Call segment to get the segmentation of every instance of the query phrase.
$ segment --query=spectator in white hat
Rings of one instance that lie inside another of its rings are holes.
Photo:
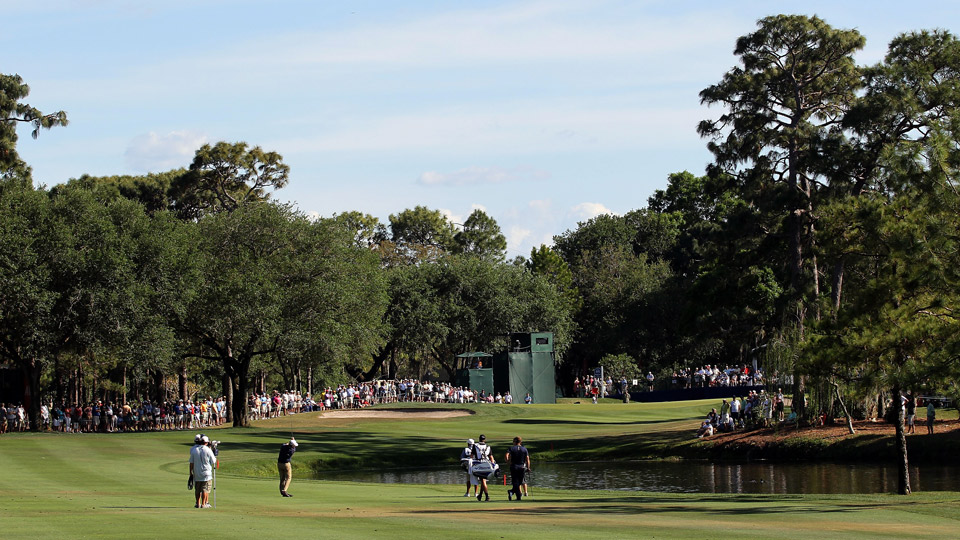
[[[190,457],[190,473],[194,481],[194,486],[196,503],[195,508],[210,508],[209,499],[209,495],[213,477],[213,470],[216,465],[217,460],[209,445],[210,439],[206,436],[201,436],[199,444],[195,445],[191,450]]]

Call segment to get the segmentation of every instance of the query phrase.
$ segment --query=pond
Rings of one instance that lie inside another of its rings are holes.
[[[634,461],[630,462],[580,462],[534,463],[533,472],[529,477],[529,488],[614,490],[685,493],[811,494],[842,494],[895,492],[897,488],[896,468],[890,466],[874,464],[801,463],[773,463],[769,462],[729,463],[654,461]],[[318,475],[319,479],[382,483],[465,484],[466,474],[457,468],[438,469],[331,472]],[[911,468],[911,486],[914,491],[960,491],[960,466],[923,466]]]

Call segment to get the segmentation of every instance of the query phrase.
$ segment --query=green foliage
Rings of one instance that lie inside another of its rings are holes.
[[[219,142],[212,146],[207,144],[198,149],[189,168],[189,174],[175,176],[169,194],[172,209],[183,219],[197,219],[207,214],[234,211],[246,202],[267,200],[270,196],[270,190],[282,189],[289,180],[289,166],[283,163],[282,156],[275,152],[268,152],[257,146],[248,149],[248,144],[244,142],[233,143]]]
[[[462,229],[454,235],[455,248],[454,252],[460,254],[467,254],[499,262],[504,261],[507,243],[496,221],[482,210],[477,209],[472,212],[463,225]]]
[[[650,262],[644,254],[636,255],[626,248],[608,245],[595,252],[584,252],[576,265],[575,283],[583,298],[583,305],[579,318],[580,340],[585,345],[581,353],[597,360],[607,353],[635,352],[647,362],[657,346],[646,332],[662,328],[663,309],[669,307],[660,295],[671,275],[669,267],[665,262]]]
[[[544,244],[539,247],[532,249],[529,261],[525,261],[526,268],[535,275],[544,277],[559,291],[563,298],[569,313],[574,314],[582,307],[583,300],[577,288],[574,284],[573,275],[568,264],[552,249]]]
[[[549,330],[555,332],[555,349],[560,359],[570,341],[572,317],[560,292],[546,279],[517,266],[464,255],[446,256],[437,262],[391,269],[391,299],[387,320],[394,332],[388,346],[413,360],[434,362],[452,375],[456,354],[474,351],[494,351],[506,346],[505,335],[512,332]]]
[[[639,379],[643,379],[643,372],[634,358],[624,353],[614,355],[612,354],[607,354],[600,360],[600,364],[604,369],[604,375],[615,378],[613,380],[618,380],[622,377],[628,380]]]
[[[384,227],[375,216],[356,211],[350,211],[338,214],[334,214],[333,219],[335,222],[340,224],[354,235],[354,243],[359,247],[363,247],[372,248],[385,239],[386,233]]]
[[[411,264],[421,261],[435,261],[444,255],[453,251],[455,244],[454,237],[456,232],[454,227],[440,211],[428,209],[424,206],[418,206],[413,209],[408,209],[396,214],[390,215],[390,246],[384,246],[383,255],[387,264]]]
[[[184,168],[160,173],[152,173],[141,176],[126,175],[102,177],[96,177],[85,175],[69,181],[64,185],[55,186],[51,189],[51,193],[57,193],[67,189],[81,189],[93,192],[98,199],[105,202],[114,200],[121,197],[135,201],[143,205],[147,212],[152,214],[161,211],[174,209],[174,204],[171,198],[171,188],[183,182],[183,177],[189,174]]]
[[[67,126],[68,120],[65,112],[45,113],[21,101],[29,95],[30,90],[19,75],[0,74],[0,180],[14,179],[29,184],[30,174],[29,168],[19,157],[16,151],[18,137],[16,132],[18,124],[29,124],[32,128],[31,136],[36,139],[42,129],[49,129],[56,126]]]
[[[188,302],[180,306],[177,323],[179,329],[210,352],[197,355],[216,358],[233,381],[235,422],[245,423],[244,406],[251,363],[255,357],[271,354],[295,354],[309,364],[327,363],[342,366],[345,362],[369,355],[380,339],[379,326],[386,299],[385,283],[375,253],[355,245],[353,234],[333,220],[313,221],[285,206],[266,203],[242,205],[232,212],[210,215],[199,222],[198,253],[200,272]]]
[[[632,246],[637,235],[636,229],[626,220],[621,216],[604,214],[578,224],[577,230],[568,231],[554,237],[554,249],[567,264],[575,265],[584,258],[584,253],[599,251],[602,247],[611,245],[618,246]]]
[[[42,370],[61,354],[88,355],[95,353],[120,354],[146,368],[155,367],[157,362],[170,357],[174,341],[171,331],[154,309],[156,299],[166,293],[162,288],[170,283],[163,261],[168,245],[159,227],[155,228],[139,204],[122,199],[103,204],[86,190],[70,190],[54,195],[20,185],[5,185],[0,192],[0,280],[2,295],[0,299],[0,355],[20,366],[28,376],[32,395],[39,395]]]

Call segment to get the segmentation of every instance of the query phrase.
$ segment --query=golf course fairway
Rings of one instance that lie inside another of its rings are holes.
[[[613,491],[532,490],[533,498],[508,503],[503,486],[492,487],[490,503],[463,497],[464,485],[413,485],[330,482],[309,479],[314,470],[388,466],[448,465],[453,468],[465,439],[485,433],[499,459],[514,435],[524,436],[536,464],[538,459],[627,457],[660,444],[687,444],[696,421],[712,401],[656,404],[458,405],[465,416],[421,418],[414,412],[407,417],[324,418],[317,412],[257,422],[250,428],[204,429],[212,439],[222,440],[215,509],[195,509],[187,484],[189,451],[195,431],[112,434],[7,434],[0,437],[0,539],[147,538],[519,538],[526,540],[580,538],[820,538],[956,538],[960,529],[960,492],[927,492],[910,495],[794,495],[672,494]],[[294,458],[293,498],[281,498],[276,485],[276,453],[292,433],[301,444]],[[420,404],[416,408],[447,411],[453,409]]]

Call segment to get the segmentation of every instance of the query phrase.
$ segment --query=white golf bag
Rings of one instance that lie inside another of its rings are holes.
[[[472,474],[476,477],[489,480],[493,480],[499,477],[501,471],[498,464],[487,461],[483,461],[481,462],[477,462],[473,465]]]

